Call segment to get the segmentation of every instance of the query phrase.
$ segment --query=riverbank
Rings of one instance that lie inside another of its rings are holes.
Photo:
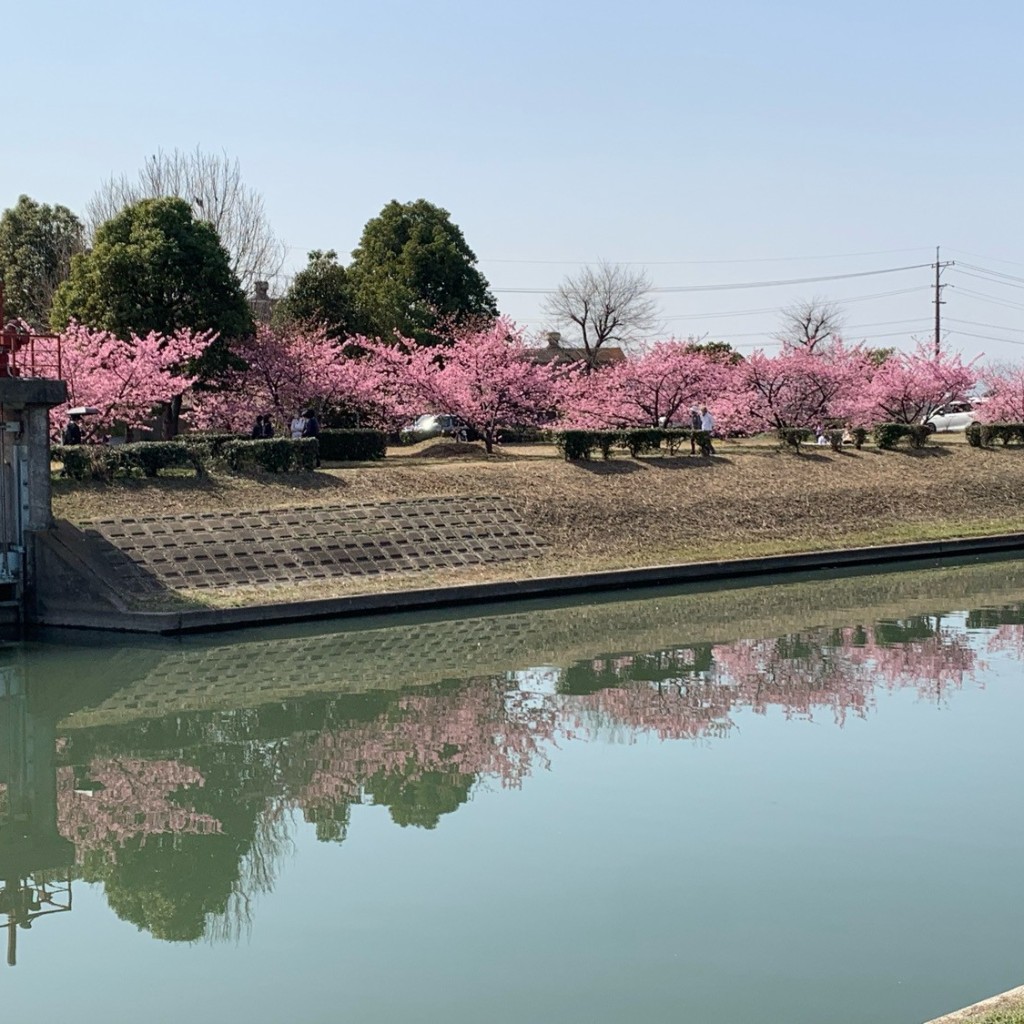
[[[950,1014],[934,1019],[926,1024],[1024,1024],[1024,985]]]
[[[308,476],[250,478],[218,473],[203,480],[182,476],[101,484],[54,480],[54,515],[80,526],[96,519],[279,509],[426,499],[451,500],[453,509],[464,499],[487,497],[507,501],[545,542],[544,557],[489,564],[425,567],[416,572],[382,572],[373,576],[342,576],[307,581],[178,590],[148,607],[234,607],[448,586],[485,584],[627,569],[1011,533],[1024,530],[1024,453],[1014,449],[972,450],[960,435],[950,435],[921,450],[805,450],[796,454],[759,441],[723,442],[714,458],[662,456],[568,464],[549,446],[512,446],[488,457],[479,446],[431,443],[391,452],[382,463],[326,467]]]

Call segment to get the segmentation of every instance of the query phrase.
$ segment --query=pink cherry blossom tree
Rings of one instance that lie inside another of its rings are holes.
[[[987,397],[977,408],[978,417],[984,422],[1019,423],[1024,422],[1024,364],[1002,364],[983,368],[978,375],[987,393]]]
[[[231,370],[219,381],[216,389],[195,389],[192,393],[192,423],[199,428],[236,432],[246,429],[257,414],[271,414],[281,423],[287,422],[298,410],[310,405],[321,407],[347,403],[357,389],[356,376],[349,367],[346,351],[328,336],[324,328],[287,327],[278,329],[259,325],[255,336],[235,346],[235,352],[246,364],[244,368]]]
[[[820,426],[829,419],[843,416],[869,375],[869,360],[860,347],[847,348],[841,340],[834,339],[813,348],[784,346],[774,357],[758,350],[738,365],[737,406],[746,401],[747,429],[773,429]],[[735,418],[741,418],[737,407]]]
[[[629,423],[652,426],[666,425],[677,420],[691,407],[714,401],[731,390],[736,368],[729,360],[695,349],[692,342],[670,340],[656,343],[643,353],[616,367],[614,375],[608,382],[621,390],[620,414],[624,415]]]
[[[913,353],[893,353],[873,370],[847,404],[847,416],[859,425],[870,427],[882,422],[919,423],[938,407],[948,401],[963,397],[976,383],[976,374],[971,365],[964,365],[959,354],[934,353],[930,344],[919,343]]]
[[[555,366],[536,363],[529,358],[521,331],[511,321],[501,318],[485,328],[461,333],[439,357],[432,351],[429,359],[424,359],[421,352],[411,351],[406,366],[406,380],[411,394],[419,396],[432,409],[458,416],[481,435],[487,451],[491,452],[503,428],[540,422],[553,411],[557,396],[556,381],[567,372]]]
[[[110,429],[120,422],[132,428],[146,426],[156,406],[169,402],[191,386],[197,378],[183,368],[191,361],[197,359],[216,338],[216,333],[182,329],[168,335],[151,332],[145,336],[131,335],[126,341],[110,333],[72,324],[59,338],[63,376],[68,384],[69,401],[54,410],[52,421],[58,429],[67,421],[68,409],[77,406],[90,406],[99,410],[91,420],[92,429]],[[41,338],[36,341],[42,360],[52,356],[55,365],[57,339]]]

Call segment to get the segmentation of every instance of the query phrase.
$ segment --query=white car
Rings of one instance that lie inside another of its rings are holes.
[[[972,424],[978,421],[977,408],[982,399],[974,399],[949,402],[936,409],[923,422],[934,432],[944,432],[964,430]]]

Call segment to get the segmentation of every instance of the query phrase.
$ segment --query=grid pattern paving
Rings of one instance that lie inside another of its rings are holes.
[[[533,557],[543,554],[547,545],[502,498],[420,499],[396,502],[297,507],[288,509],[98,520],[81,524],[82,533],[119,586],[128,594],[145,596],[162,590],[295,582],[467,566]]]

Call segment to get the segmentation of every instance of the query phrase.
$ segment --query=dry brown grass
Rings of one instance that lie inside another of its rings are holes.
[[[107,485],[54,481],[55,514],[77,523],[92,518],[406,499],[421,496],[498,496],[510,500],[551,544],[551,559],[501,569],[459,570],[458,581],[530,576],[910,540],[962,536],[1024,529],[1024,451],[1011,449],[976,450],[966,445],[962,436],[950,436],[917,451],[804,449],[800,454],[755,441],[722,443],[715,458],[654,457],[569,464],[548,446],[509,447],[489,457],[479,445],[432,442],[391,453],[383,463],[326,468],[310,476],[249,478],[222,474],[201,482],[189,477],[128,481]],[[376,586],[388,589],[452,582],[449,572],[388,579]],[[366,580],[330,584],[319,596],[367,589]]]

